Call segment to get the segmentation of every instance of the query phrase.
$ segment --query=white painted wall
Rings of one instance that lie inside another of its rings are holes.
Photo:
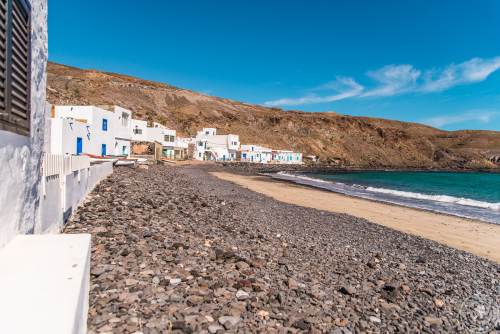
[[[167,149],[174,149],[176,142],[176,130],[170,129],[159,123],[153,122],[153,127],[148,127],[147,121],[137,120],[133,119],[132,122],[131,136],[133,141],[156,142],[160,144]],[[141,130],[139,134],[137,130]],[[173,138],[173,141],[169,140]]]
[[[131,137],[133,141],[149,141],[149,139],[147,131],[148,127],[147,125],[147,121],[132,119],[132,132]]]
[[[48,51],[47,26],[47,0],[30,0],[32,9],[31,54],[31,134],[27,137],[0,130],[0,248],[4,247],[17,234],[34,233],[36,226],[39,206],[41,177],[40,168],[45,138],[44,134],[45,124],[48,112],[46,101],[46,70]]]
[[[111,162],[103,162],[103,163],[92,165],[88,168],[82,169],[71,173],[67,175],[53,175],[44,179],[44,190],[41,197],[40,212],[40,229],[39,233],[58,233],[62,228],[64,224],[64,212],[68,215],[75,211],[85,198],[95,187],[98,183],[113,173],[113,166]]]
[[[193,158],[197,160],[204,160],[208,157],[209,160],[226,161],[235,161],[237,157],[237,153],[240,147],[239,136],[234,134],[224,135],[216,135],[216,129],[210,128],[205,128],[198,132],[195,140],[195,150],[193,153]]]
[[[241,161],[245,162],[262,163],[266,164],[272,162],[272,151],[270,148],[266,148],[258,145],[241,145]]]
[[[100,154],[92,140],[95,140],[95,136],[92,132],[92,128],[90,124],[85,123],[69,118],[51,118],[50,121],[51,126],[50,129],[51,142],[50,147],[50,153],[63,155],[67,154],[71,155],[75,155],[77,150],[76,146],[77,138],[82,138],[82,153],[86,153],[98,155]]]
[[[302,153],[295,152],[283,150],[273,150],[273,162],[283,164],[302,164],[303,160]]]
[[[77,120],[85,120],[91,129],[90,146],[83,151],[86,153],[97,155],[101,155],[102,151],[102,145],[106,145],[106,155],[115,155],[116,132],[118,127],[117,124],[122,122],[116,116],[115,112],[92,106],[55,106],[55,118],[73,118]],[[103,127],[103,120],[107,120],[107,131]],[[69,143],[67,144],[71,146],[73,144]],[[54,137],[52,140],[56,140]]]

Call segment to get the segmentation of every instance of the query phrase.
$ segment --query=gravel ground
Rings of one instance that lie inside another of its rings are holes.
[[[93,237],[89,317],[88,324],[90,333],[219,333],[230,332],[253,333],[367,333],[476,332],[494,330],[499,302],[500,265],[436,243],[388,229],[348,215],[334,214],[282,203],[210,176],[207,170],[220,167],[188,166],[180,167],[150,166],[146,169],[119,168],[97,187],[67,225],[66,233],[91,233]]]

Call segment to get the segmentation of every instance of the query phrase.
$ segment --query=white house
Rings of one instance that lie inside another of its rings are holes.
[[[170,129],[160,123],[154,122],[150,128],[147,121],[132,119],[132,140],[139,142],[148,142],[152,143],[155,142],[162,145],[162,155],[168,159],[183,159],[187,156],[188,142],[182,140],[176,136],[176,130]]]
[[[241,145],[241,161],[244,162],[262,163],[265,164],[272,162],[272,149],[256,145]]]
[[[114,147],[114,155],[119,156],[126,156],[130,155],[130,150],[132,135],[132,111],[118,106],[102,107],[106,109],[113,111],[115,117],[111,125],[115,140]]]
[[[48,56],[47,0],[5,0],[0,5],[2,64],[0,71],[0,153],[0,289],[0,332],[5,333],[86,333],[90,268],[90,235],[48,234],[53,232],[52,226],[60,223],[55,213],[47,214],[46,226],[42,224],[41,212],[44,205],[45,190],[43,184],[46,177],[42,171],[44,163],[44,149],[48,149],[49,131],[48,117],[50,109],[46,101],[47,60]]]
[[[121,156],[128,156],[130,153],[130,144],[132,137],[132,126],[131,111],[115,106],[109,107],[109,109],[93,106],[53,106],[52,110],[51,129],[51,153],[56,154],[88,154],[102,156],[110,155]],[[58,119],[67,119],[68,121],[62,122]]]
[[[302,164],[303,162],[302,153],[295,152],[287,150],[273,150],[272,153],[272,159],[273,163],[286,164]]]
[[[50,118],[50,128],[51,136],[49,153],[63,155],[79,155],[83,153],[95,154],[93,145],[95,146],[91,139],[94,139],[94,135],[91,132],[91,127],[85,120],[77,120],[73,118]]]
[[[216,128],[204,128],[203,130],[198,132],[194,142],[195,147],[193,153],[194,159],[199,160],[229,161],[234,161],[237,159],[237,155],[240,145],[239,136],[234,134],[222,135],[217,135]]]
[[[132,131],[131,135],[132,141],[145,142],[149,142],[148,129],[148,125],[147,121],[132,119]]]

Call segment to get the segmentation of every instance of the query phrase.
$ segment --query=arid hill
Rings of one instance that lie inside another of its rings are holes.
[[[362,167],[426,168],[498,168],[489,158],[500,153],[500,132],[488,131],[442,131],[425,125],[373,118],[345,116],[334,113],[313,113],[290,111],[242,103],[227,99],[209,96],[164,84],[112,73],[81,69],[50,63],[48,67],[48,101],[54,104],[94,105],[115,104],[132,110],[135,118],[157,121],[177,130],[180,135],[194,135],[201,127],[217,127],[221,133],[238,133],[242,143],[252,143],[284,149],[292,149],[319,156],[322,161]]]

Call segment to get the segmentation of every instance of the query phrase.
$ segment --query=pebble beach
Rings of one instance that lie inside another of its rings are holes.
[[[372,223],[362,218],[284,203],[213,176],[212,172],[227,171],[220,165],[194,165],[190,166],[148,166],[144,168],[117,168],[111,176],[100,183],[67,224],[64,233],[90,233],[92,238],[90,304],[88,325],[89,333],[357,333],[464,333],[493,332],[498,328],[498,310],[500,290],[500,266],[495,262],[425,239]],[[484,307],[485,314],[478,319],[475,309],[478,299]]]

